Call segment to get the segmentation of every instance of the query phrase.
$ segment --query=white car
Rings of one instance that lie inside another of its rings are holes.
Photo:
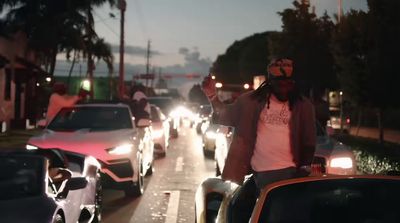
[[[356,162],[355,157],[350,147],[336,140],[329,136],[324,128],[317,124],[317,144],[312,165],[311,164],[313,174],[323,174],[346,175],[352,175],[357,173]],[[232,142],[234,131],[234,127],[224,126],[221,125],[217,130],[215,155],[216,171],[216,175],[219,176],[223,170],[228,151]]]
[[[150,127],[150,120],[142,119],[138,121],[138,127],[135,126],[134,119],[128,105],[120,103],[100,103],[98,104],[83,104],[68,108],[63,108],[49,124],[42,133],[29,139],[26,149],[34,149],[39,148],[43,149],[56,148],[64,150],[93,156],[101,163],[102,179],[105,187],[124,190],[127,196],[139,196],[143,193],[144,187],[144,176],[152,174],[152,165],[154,158],[153,153],[154,147]]]
[[[0,154],[0,188],[2,192],[0,195],[0,222],[37,222],[50,223],[101,222],[101,185],[99,179],[100,165],[98,161],[92,157],[73,153],[64,153],[58,150],[40,150]]]
[[[154,152],[157,154],[161,154],[159,155],[164,156],[166,155],[166,151],[169,145],[169,141],[170,135],[169,133],[170,129],[170,124],[168,119],[162,112],[160,108],[155,105],[151,104],[151,116],[150,114],[151,119],[152,133],[154,145]]]

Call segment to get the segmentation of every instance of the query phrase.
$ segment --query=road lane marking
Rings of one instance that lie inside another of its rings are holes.
[[[167,210],[166,215],[166,219],[165,223],[176,223],[178,219],[178,212],[180,196],[180,191],[171,191],[169,201]]]
[[[175,171],[178,172],[184,171],[183,170],[183,157],[178,157],[176,163]]]

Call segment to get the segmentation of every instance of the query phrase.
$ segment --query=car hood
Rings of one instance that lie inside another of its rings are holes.
[[[135,139],[137,131],[130,129],[120,129],[122,130],[109,131],[93,132],[86,130],[80,130],[73,132],[58,132],[50,130],[44,130],[42,134],[36,136],[29,139],[28,144],[36,146],[40,148],[56,148],[69,151],[93,156],[98,159],[102,160],[106,158],[108,155],[105,149],[109,149],[127,143],[132,143]]]
[[[36,197],[24,198],[20,199],[8,200],[0,200],[0,222],[36,223],[43,223],[52,222],[51,220],[54,214],[57,209],[57,205],[54,200],[45,196],[38,196]]]

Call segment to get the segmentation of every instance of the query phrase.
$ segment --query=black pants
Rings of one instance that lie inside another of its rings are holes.
[[[282,180],[290,179],[293,178],[298,177],[298,173],[297,168],[293,167],[288,167],[288,168],[273,170],[269,171],[255,172],[253,174],[257,188],[260,190],[266,186],[266,185]]]

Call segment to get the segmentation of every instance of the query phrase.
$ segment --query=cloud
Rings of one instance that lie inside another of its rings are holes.
[[[172,73],[191,73],[208,74],[209,70],[212,65],[212,63],[211,59],[207,58],[201,58],[201,57],[200,53],[196,47],[191,50],[185,47],[182,47],[178,50],[179,54],[180,54],[184,56],[184,64],[182,65],[178,64],[164,67],[162,68],[165,72]]]
[[[158,67],[160,66],[155,67],[155,72],[158,73],[160,67],[163,74],[179,74],[196,73],[202,75],[207,75],[212,64],[212,61],[208,58],[202,58],[200,53],[197,48],[190,49],[183,47],[177,51],[184,57],[184,64],[177,64],[168,66]],[[144,73],[146,70],[146,66],[143,64],[137,64],[125,63],[125,80],[131,80],[133,75]],[[66,76],[69,72],[71,66],[71,62],[64,60],[57,60],[56,75]],[[168,80],[168,85],[172,87],[183,87],[185,83],[191,82],[191,84],[200,82],[202,79],[196,79],[190,80],[183,78],[176,78]],[[74,69],[72,73],[73,76],[86,76],[86,61],[81,61],[76,63]],[[96,60],[96,68],[94,71],[94,76],[107,76],[109,75],[106,64],[101,61],[97,62]],[[119,64],[114,62],[114,70],[113,75],[114,77],[118,76]],[[141,55],[137,52],[139,52],[140,47],[136,47],[135,54],[133,55]],[[141,53],[145,52],[143,48]]]
[[[125,54],[127,54],[133,56],[145,56],[147,53],[147,48],[138,46],[126,45],[125,46]],[[119,45],[112,44],[111,47],[113,53],[119,53]],[[151,51],[151,55],[162,55],[162,53],[158,51],[152,50]]]

